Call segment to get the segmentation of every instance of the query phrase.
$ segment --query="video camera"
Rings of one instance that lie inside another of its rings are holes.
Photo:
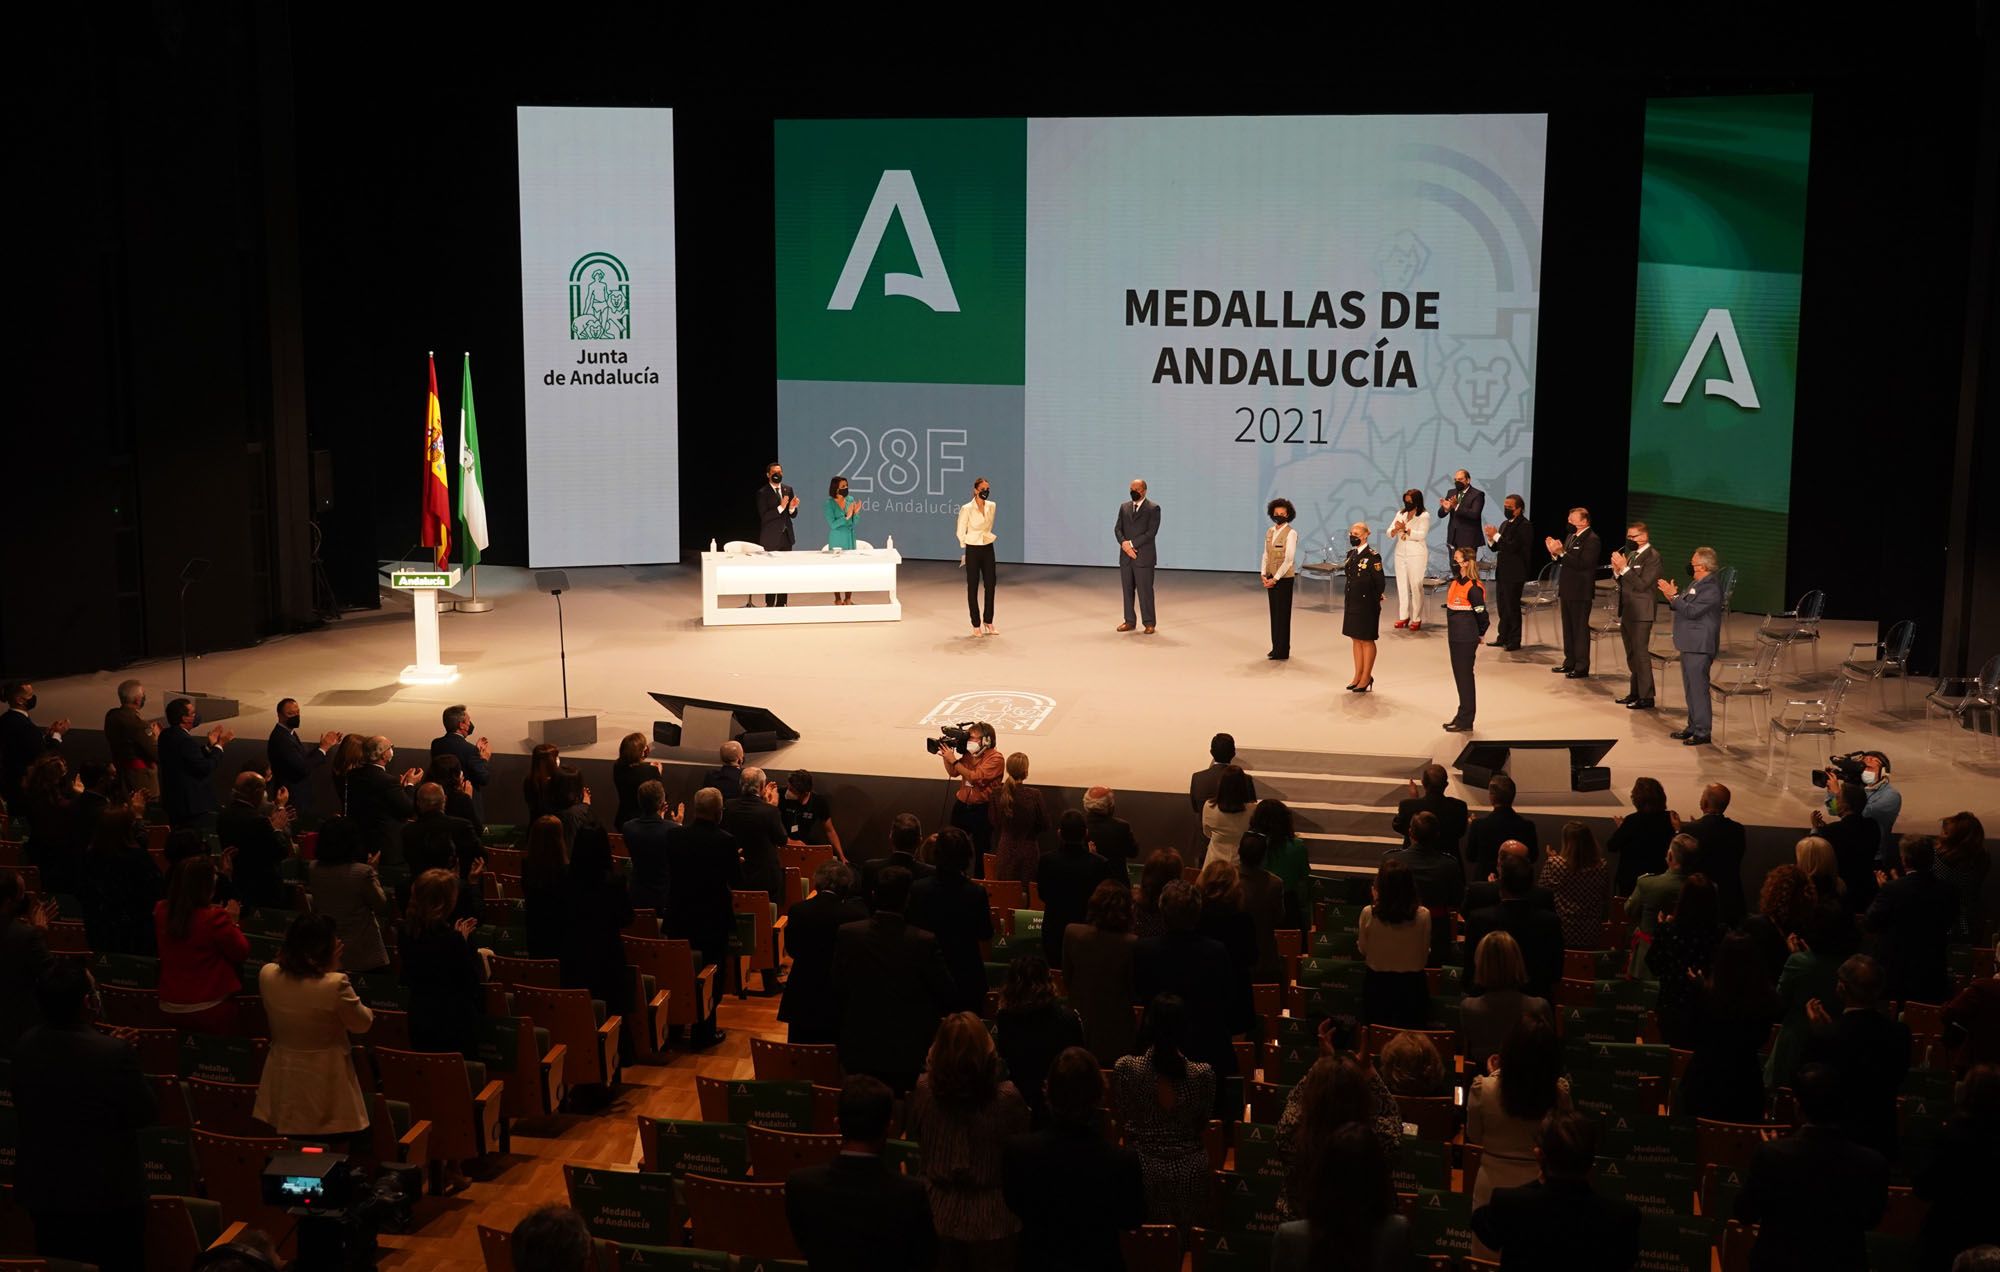
[[[1843,783],[1862,783],[1865,766],[1864,760],[1871,752],[1858,751],[1849,754],[1829,756],[1828,764],[1825,768],[1814,770],[1811,775],[1812,784],[1816,787],[1825,789],[1834,778]],[[1881,757],[1882,769],[1887,773],[1889,766],[1886,757]]]
[[[281,1208],[298,1219],[298,1259],[294,1266],[304,1272],[349,1272],[376,1267],[376,1235],[383,1230],[406,1231],[412,1226],[412,1205],[422,1186],[421,1166],[389,1166],[374,1175],[342,1154],[309,1148],[272,1154],[259,1181],[264,1205]]]
[[[968,722],[942,726],[938,737],[926,739],[925,744],[927,752],[937,756],[943,748],[948,748],[963,755],[971,736],[970,729],[975,722]]]

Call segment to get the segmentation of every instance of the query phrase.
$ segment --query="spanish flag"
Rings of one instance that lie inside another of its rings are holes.
[[[435,567],[440,570],[448,569],[452,515],[450,495],[434,360],[434,355],[429,357],[429,387],[426,412],[425,471],[423,481],[421,544],[434,548]]]

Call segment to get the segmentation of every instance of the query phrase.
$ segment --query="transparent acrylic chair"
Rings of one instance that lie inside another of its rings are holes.
[[[1914,621],[1904,620],[1893,625],[1884,640],[1854,643],[1847,659],[1842,662],[1839,673],[1843,678],[1860,683],[1874,682],[1877,686],[1883,711],[1887,710],[1885,678],[1893,674],[1901,683],[1903,712],[1908,713],[1908,661],[1914,641]],[[1864,651],[1872,653],[1873,657],[1858,657]]]
[[[1949,719],[1954,730],[1954,741],[1950,751],[1955,762],[1957,755],[1956,733],[1962,731],[1969,716],[1994,723],[1996,745],[2000,745],[2000,654],[1987,661],[1976,677],[1942,677],[1935,690],[1926,696],[1926,726],[1939,715]],[[1978,753],[1982,758],[1986,752],[1984,729],[1978,733]],[[1934,735],[1931,750],[1935,751]]]
[[[1825,593],[1815,588],[1804,594],[1793,610],[1766,616],[1756,633],[1757,642],[1776,645],[1782,650],[1805,645],[1813,649],[1814,669],[1817,673],[1820,626],[1825,604]]]
[[[1839,714],[1850,680],[1836,679],[1821,699],[1793,699],[1771,720],[1768,753],[1767,777],[1774,776],[1781,759],[1786,764],[1786,775],[1780,791],[1788,789],[1791,778],[1790,753],[1792,741],[1801,736],[1830,736],[1839,732]],[[1782,757],[1779,742],[1783,740]]]

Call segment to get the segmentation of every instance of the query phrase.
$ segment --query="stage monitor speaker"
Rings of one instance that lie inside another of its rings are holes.
[[[795,741],[801,736],[767,708],[754,705],[709,700],[653,691],[649,696],[680,719],[680,724],[660,720],[654,724],[654,740],[663,746],[709,752],[728,740],[740,741],[747,753],[755,754],[775,750],[781,742]]]
[[[1465,784],[1483,788],[1496,772],[1504,772],[1516,781],[1517,797],[1609,789],[1610,771],[1598,764],[1615,744],[1614,739],[1488,739],[1467,743],[1453,763]]]

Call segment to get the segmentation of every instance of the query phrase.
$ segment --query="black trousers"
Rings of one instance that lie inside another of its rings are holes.
[[[1269,605],[1272,651],[1281,657],[1288,657],[1289,653],[1295,585],[1295,577],[1287,577],[1276,580],[1267,590],[1267,600]]]
[[[1135,623],[1135,594],[1137,602],[1137,612],[1143,619],[1143,624],[1148,627],[1155,626],[1155,590],[1154,585],[1155,565],[1126,556],[1121,550],[1119,560],[1124,622],[1129,625]]]
[[[1518,648],[1522,642],[1522,600],[1524,581],[1519,579],[1507,580],[1496,580],[1494,587],[1498,620],[1497,643],[1504,648]]]
[[[1630,692],[1635,698],[1651,700],[1656,695],[1649,648],[1652,622],[1635,623],[1627,621],[1622,624],[1621,633],[1630,672]]]
[[[779,607],[786,606],[788,602],[788,594],[777,594],[765,594],[766,605],[772,607]]]
[[[1586,674],[1589,670],[1591,642],[1589,628],[1589,616],[1593,599],[1587,595],[1578,599],[1561,598],[1559,602],[1563,635],[1563,665],[1574,671]]]
[[[991,625],[994,617],[994,595],[997,584],[997,561],[994,544],[965,546],[965,564],[968,608],[972,626]],[[980,587],[982,580],[984,584],[983,618],[980,602]]]
[[[1448,645],[1452,669],[1459,700],[1454,722],[1468,726],[1474,723],[1476,715],[1475,659],[1479,645],[1476,633],[1470,642],[1452,638]]]
[[[991,850],[991,828],[990,805],[985,803],[974,804],[953,798],[950,821],[952,825],[966,832],[973,844],[973,855],[970,864],[970,875],[975,878],[984,878],[984,855]]]

